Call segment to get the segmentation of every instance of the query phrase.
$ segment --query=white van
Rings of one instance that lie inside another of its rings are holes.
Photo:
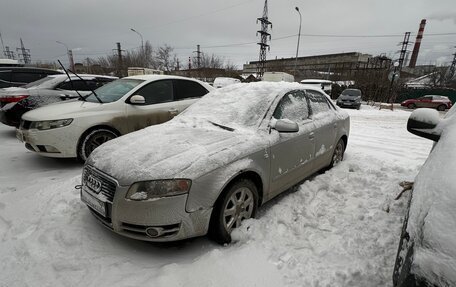
[[[318,79],[307,79],[303,80],[299,83],[309,85],[321,88],[325,93],[329,95],[331,94],[332,86],[333,81]]]

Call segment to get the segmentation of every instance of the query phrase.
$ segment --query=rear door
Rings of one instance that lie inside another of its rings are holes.
[[[299,131],[295,133],[280,133],[271,129],[271,146],[270,151],[271,173],[271,198],[307,177],[312,173],[312,167],[315,150],[314,146],[314,135],[312,122],[310,119],[309,102],[303,91],[294,91],[285,95],[278,104],[272,116],[276,119],[290,120],[297,123],[299,127]]]
[[[145,104],[139,105],[130,104],[128,99],[126,110],[127,118],[125,124],[129,133],[130,132],[135,131],[151,125],[159,124],[167,121],[174,117],[178,113],[178,109],[173,101],[173,84],[172,80],[158,80],[145,85],[138,90],[132,95],[142,95],[145,99]]]
[[[336,132],[338,128],[338,122],[336,121],[336,117],[333,106],[329,102],[327,97],[323,94],[317,91],[311,90],[307,90],[306,93],[310,101],[311,117],[314,126],[315,138],[315,158],[313,167],[314,171],[318,170],[329,165],[333,151],[336,139]]]

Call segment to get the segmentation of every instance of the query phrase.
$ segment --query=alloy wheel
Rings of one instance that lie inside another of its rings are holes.
[[[237,228],[241,225],[241,221],[245,219],[251,218],[254,208],[254,196],[252,192],[249,188],[245,187],[241,187],[234,191],[229,198],[226,203],[223,212],[223,223],[226,231],[229,233],[231,232],[233,228]]]

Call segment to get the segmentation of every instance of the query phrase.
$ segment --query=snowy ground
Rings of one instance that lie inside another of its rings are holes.
[[[297,191],[284,194],[260,210],[260,217],[247,222],[233,236],[237,241],[223,248],[203,237],[173,244],[153,244],[123,238],[102,227],[79,200],[79,193],[74,188],[80,181],[81,165],[73,161],[42,158],[26,150],[15,138],[13,129],[0,124],[0,286],[391,286],[392,271],[406,197],[394,202],[394,197],[400,190],[399,181],[412,180],[430,151],[431,142],[406,133],[405,125],[410,112],[399,110],[378,110],[364,105],[360,111],[350,110],[352,128],[345,161],[334,169],[306,181]]]

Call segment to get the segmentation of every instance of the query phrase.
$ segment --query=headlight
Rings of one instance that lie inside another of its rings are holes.
[[[138,182],[133,184],[129,189],[126,195],[126,199],[138,201],[153,199],[164,197],[174,196],[187,193],[189,191],[191,184],[191,180],[185,179],[175,179],[171,180],[159,180]]]
[[[62,127],[67,126],[74,120],[72,119],[64,119],[60,120],[42,121],[36,121],[31,123],[30,129],[46,130],[51,129],[58,128]]]

